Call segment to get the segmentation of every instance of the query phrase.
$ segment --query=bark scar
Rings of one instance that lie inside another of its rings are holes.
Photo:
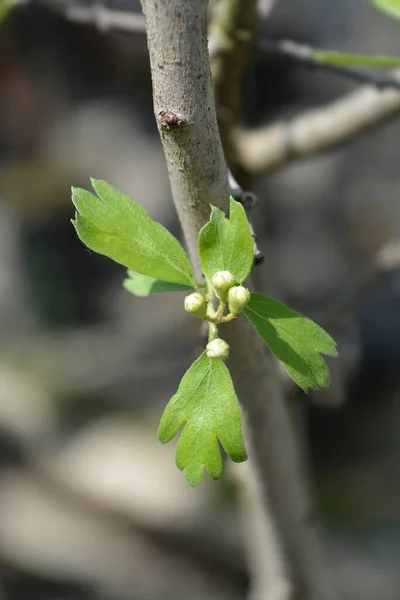
[[[157,119],[161,126],[167,129],[180,129],[188,125],[188,122],[184,115],[170,111],[161,110],[158,114]]]

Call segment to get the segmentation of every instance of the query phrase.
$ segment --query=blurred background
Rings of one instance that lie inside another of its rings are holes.
[[[227,467],[221,482],[213,484],[206,475],[200,488],[190,490],[174,463],[174,443],[162,447],[155,436],[161,412],[201,344],[197,322],[184,312],[176,295],[136,299],[121,288],[125,269],[87,250],[79,241],[69,220],[73,217],[69,186],[90,187],[89,176],[103,178],[136,200],[176,235],[181,236],[172,202],[166,169],[153,113],[146,40],[139,23],[137,34],[107,29],[98,7],[140,14],[139,0],[23,2],[0,27],[0,600],[188,600],[245,599],[247,576],[235,485]],[[260,200],[253,212],[260,247],[267,258],[256,274],[263,289],[317,320],[338,340],[341,358],[330,363],[333,370],[331,389],[307,396],[287,385],[289,402],[305,408],[305,433],[310,452],[312,486],[325,532],[325,549],[343,600],[398,600],[400,596],[400,271],[397,258],[400,241],[400,119],[394,119],[343,148],[293,165],[253,184]],[[336,50],[400,55],[399,24],[372,10],[363,0],[287,0],[279,5],[264,27],[267,34]],[[243,121],[250,128],[325,103],[354,88],[354,84],[337,76],[259,57],[248,71],[243,92]]]

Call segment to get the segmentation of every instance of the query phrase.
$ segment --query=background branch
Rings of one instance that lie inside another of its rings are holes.
[[[113,29],[130,33],[141,34],[145,34],[145,23],[143,15],[126,11],[116,10],[109,9],[100,3],[95,4],[87,7],[81,6],[71,6],[66,9],[65,15],[68,20],[81,24],[91,24],[97,27],[100,31],[105,32]]]
[[[231,133],[238,120],[242,102],[243,88],[243,78],[259,29],[258,0],[220,0],[217,5],[210,26],[209,34],[210,38],[209,46],[215,101],[218,118],[219,129],[226,158],[231,169],[235,170],[236,159],[233,146],[231,142]]]
[[[259,7],[256,0],[221,0],[211,26],[209,48],[214,78],[215,97],[218,109],[220,131],[226,156],[232,169],[249,180],[250,175],[258,175],[271,172],[297,158],[301,158],[346,142],[395,115],[400,110],[400,77],[398,71],[388,74],[377,71],[319,63],[312,55],[310,47],[287,40],[276,41],[262,38],[255,41],[258,30],[257,22]],[[240,108],[241,84],[251,51],[255,47],[273,58],[289,59],[309,67],[320,69],[361,82],[367,83],[383,91],[372,90],[369,86],[356,91],[332,103],[291,120],[251,131],[238,130],[233,134]],[[90,7],[75,6],[68,8],[65,14],[68,19],[77,23],[94,25],[102,31],[117,30],[137,34],[145,34],[145,22],[142,15],[124,11],[111,10],[100,3]],[[276,2],[272,0],[267,3],[267,12],[271,11]]]
[[[166,129],[158,122],[170,177],[174,201],[197,273],[199,273],[197,250],[197,233],[208,219],[210,202],[227,210],[229,189],[226,168],[219,135],[213,97],[207,42],[206,19],[207,0],[176,0],[172,3],[161,0],[143,0],[152,73],[155,114],[159,115],[160,110],[179,111],[188,124],[183,128]],[[260,489],[260,501],[266,514],[271,510],[282,552],[287,593],[284,600],[326,600],[331,597],[330,588],[326,586],[325,572],[314,523],[308,518],[311,513],[310,500],[306,490],[291,423],[274,361],[261,340],[245,318],[240,318],[227,329],[223,336],[232,339],[232,373],[239,396],[244,406],[248,424],[247,444]],[[269,582],[270,588],[265,590],[265,598],[273,598],[274,582]]]
[[[298,158],[306,157],[345,143],[400,113],[400,92],[393,90],[378,90],[368,86],[351,93],[327,105],[304,114],[292,119],[250,131],[236,130],[235,141],[237,158],[241,166],[253,175],[271,172]],[[400,81],[399,71],[392,74]]]
[[[261,54],[272,59],[275,63],[277,59],[288,60],[309,68],[322,70],[357,81],[360,83],[367,83],[380,89],[389,88],[400,90],[400,81],[383,71],[345,66],[336,65],[319,61],[313,56],[311,47],[294,42],[290,40],[272,40],[264,37],[257,40],[257,48]]]

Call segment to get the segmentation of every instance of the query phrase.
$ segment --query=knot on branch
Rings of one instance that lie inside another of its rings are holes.
[[[175,113],[171,111],[165,111],[163,110],[158,113],[157,119],[161,126],[166,129],[180,129],[188,125],[188,121],[183,115],[179,113]]]

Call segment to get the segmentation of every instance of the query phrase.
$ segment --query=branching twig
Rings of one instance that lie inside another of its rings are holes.
[[[324,70],[363,83],[368,83],[380,89],[389,88],[400,90],[400,81],[380,71],[322,63],[314,58],[310,47],[290,40],[274,40],[261,37],[255,44],[260,53],[267,55],[274,59],[291,60],[311,68]],[[110,9],[99,2],[88,7],[80,6],[66,7],[65,15],[68,20],[81,24],[90,24],[105,32],[113,30],[136,34],[145,34],[145,23],[143,15],[126,11]],[[251,39],[243,26],[242,17],[245,11],[237,11],[240,18],[240,28],[236,40],[238,48],[238,54],[243,60],[243,45],[250,47]],[[221,31],[217,35],[210,38],[209,43],[210,57],[212,61],[225,50],[220,38]],[[234,72],[237,73],[241,71],[236,63]],[[271,0],[268,10],[273,7],[275,1]],[[31,0],[19,0],[26,4]],[[50,5],[48,0],[43,1]],[[248,5],[246,4],[247,13],[248,15]],[[224,90],[227,96],[228,90]]]
[[[209,202],[226,210],[229,192],[226,167],[218,131],[213,95],[207,44],[206,20],[207,0],[176,0],[169,2],[162,0],[142,0],[145,14],[152,75],[155,112],[166,111],[180,114],[181,126],[168,129],[158,122],[168,167],[174,200],[184,231],[191,256],[198,274],[197,233],[209,217]],[[284,557],[284,576],[291,591],[290,600],[325,600],[331,597],[330,587],[326,587],[324,566],[317,540],[314,523],[309,520],[310,502],[306,489],[287,408],[278,377],[275,363],[267,352],[264,344],[245,318],[239,318],[227,328],[225,337],[232,337],[232,373],[239,397],[244,405],[248,424],[248,443],[250,455],[260,485],[262,506],[265,511],[271,511]]]
[[[257,49],[262,53],[274,60],[278,59],[289,60],[313,69],[319,69],[358,81],[360,83],[366,83],[374,86],[379,89],[391,88],[392,89],[400,90],[400,81],[391,75],[381,71],[364,68],[359,68],[347,66],[340,66],[328,63],[318,61],[312,54],[312,49],[308,46],[300,44],[290,40],[273,40],[264,38],[260,38],[257,43]]]
[[[241,166],[250,173],[255,174],[269,173],[297,158],[306,157],[342,144],[378,125],[400,112],[400,92],[393,90],[378,90],[368,86],[347,95],[327,105],[299,116],[291,120],[281,122],[251,131],[237,130],[236,135],[236,155]],[[400,81],[400,75],[397,70],[392,76]]]

